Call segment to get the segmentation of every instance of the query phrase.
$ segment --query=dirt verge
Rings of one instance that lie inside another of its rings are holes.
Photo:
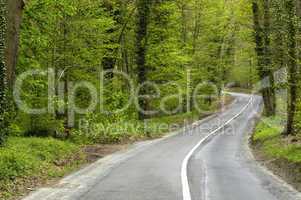
[[[264,153],[263,148],[263,144],[258,142],[255,144],[251,142],[251,146],[252,148],[253,154],[255,157],[255,159],[268,169],[285,181],[294,187],[297,191],[301,192],[301,163],[297,163],[291,162],[289,160],[281,158],[272,158]]]

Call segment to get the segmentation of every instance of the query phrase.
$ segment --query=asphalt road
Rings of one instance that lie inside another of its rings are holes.
[[[254,120],[260,110],[261,98],[256,96],[252,98],[248,95],[235,94],[236,100],[226,111],[210,117],[191,127],[169,137],[155,141],[143,143],[126,152],[122,152],[102,160],[66,178],[54,187],[44,188],[37,191],[28,196],[25,200],[128,200],[247,200],[287,200],[300,199],[299,194],[277,178],[258,165],[253,159],[248,148],[247,139],[254,125]],[[185,195],[185,175],[187,175],[187,184],[188,190]],[[184,161],[187,157],[187,167]],[[195,149],[189,157],[189,153]],[[183,167],[187,168],[183,173]],[[215,131],[218,127],[221,130]]]

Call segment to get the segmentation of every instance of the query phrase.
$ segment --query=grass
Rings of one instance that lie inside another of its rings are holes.
[[[149,134],[156,137],[157,136],[161,136],[168,132],[175,131],[179,129],[188,124],[190,124],[203,118],[211,114],[219,109],[221,105],[219,101],[214,101],[211,106],[206,105],[206,113],[199,113],[195,111],[173,115],[154,118],[147,120],[148,127],[150,127],[149,131],[150,133]],[[232,96],[227,95],[223,97],[225,105],[229,105],[233,100]]]
[[[281,120],[280,118],[264,118],[258,125],[253,136],[253,142],[259,145],[260,150],[267,156],[271,159],[283,159],[295,163],[301,163],[301,144],[297,142],[296,143],[292,143],[289,138],[285,138],[281,135],[282,131]]]
[[[105,125],[101,124],[97,125],[96,123],[93,127],[88,129],[88,132],[84,132],[79,130],[75,131],[72,135],[72,141],[79,144],[96,144],[94,143],[103,144],[130,143],[136,141],[156,138],[161,137],[167,133],[178,130],[187,124],[191,124],[192,122],[196,121],[202,117],[197,112],[191,112],[189,113],[179,114],[167,116],[164,116],[147,119],[143,121],[134,120],[128,121],[124,121],[112,124],[107,124]]]
[[[199,113],[195,111],[194,112],[182,113],[173,115],[156,117],[141,121],[135,119],[122,121],[116,123],[102,124],[94,124],[90,127],[85,128],[81,130],[76,130],[72,134],[72,139],[75,143],[84,144],[94,144],[92,143],[105,144],[129,143],[141,140],[151,139],[161,137],[165,134],[171,132],[178,130],[187,124],[190,124],[218,110],[221,106],[219,101],[214,101],[210,106],[205,104],[206,110],[206,114]],[[228,105],[233,101],[233,97],[226,95],[224,101],[224,105]]]
[[[84,162],[84,157],[79,147],[71,143],[50,138],[32,138],[12,137],[8,139],[6,146],[0,149],[0,199],[9,199],[13,196],[17,196],[20,194],[24,193],[24,186],[33,187],[39,182],[43,182],[47,179],[61,177]]]

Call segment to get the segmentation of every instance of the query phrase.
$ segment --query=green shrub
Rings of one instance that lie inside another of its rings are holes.
[[[71,143],[49,138],[25,138],[11,137],[7,142],[6,146],[0,149],[0,176],[2,179],[2,181],[14,179],[20,177],[25,177],[31,175],[36,175],[42,173],[40,172],[50,170],[48,167],[55,164],[53,163],[69,157],[70,156],[79,151],[79,147]]]
[[[264,118],[257,126],[253,137],[253,141],[260,144],[260,148],[264,154],[268,156],[272,159],[283,159],[287,160],[291,162],[301,162],[301,145],[297,143],[291,143],[288,138],[284,138],[281,134],[283,130],[283,126],[281,124],[281,118],[278,117],[274,118]]]
[[[32,171],[36,170],[38,166],[37,165],[31,158],[31,156],[26,153],[13,149],[10,149],[6,150],[1,150],[0,153],[0,177],[5,180],[12,179],[17,178],[15,177],[25,176],[29,175]]]
[[[64,132],[63,129],[63,121],[61,120],[56,120],[53,116],[49,114],[39,115],[31,115],[21,112],[19,112],[16,118],[11,123],[9,127],[9,131],[11,136],[35,136],[40,137],[59,136]]]

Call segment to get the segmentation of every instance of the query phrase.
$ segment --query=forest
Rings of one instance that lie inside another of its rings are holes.
[[[300,62],[301,0],[88,0],[0,0],[0,178],[0,199],[12,199],[27,192],[25,188],[37,186],[50,178],[62,176],[86,162],[85,156],[82,152],[86,146],[131,143],[136,141],[160,137],[170,131],[170,124],[180,129],[186,120],[191,123],[213,112],[220,107],[222,101],[231,101],[224,91],[244,91],[258,95],[262,95],[264,104],[263,121],[282,124],[279,130],[279,141],[289,138],[290,144],[300,150],[301,112]],[[297,157],[301,163],[299,150]]]

